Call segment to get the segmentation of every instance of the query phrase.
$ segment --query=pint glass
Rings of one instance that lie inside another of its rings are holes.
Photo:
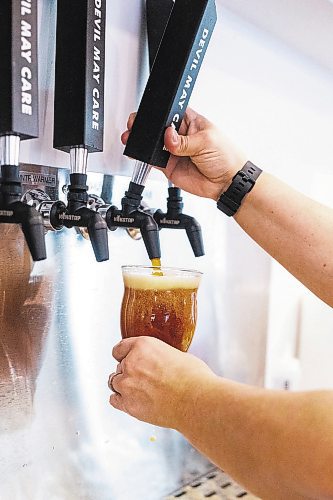
[[[187,351],[191,343],[196,328],[197,312],[197,293],[202,273],[195,271],[163,267],[158,268],[139,266],[125,266],[122,268],[124,285],[124,293],[121,311],[121,330],[122,338],[138,336],[153,336],[182,351]]]

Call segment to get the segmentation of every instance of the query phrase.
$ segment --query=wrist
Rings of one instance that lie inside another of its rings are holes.
[[[206,413],[209,418],[209,413],[213,402],[216,397],[216,392],[219,386],[220,378],[209,370],[206,374],[200,374],[195,377],[192,376],[190,383],[183,386],[184,389],[180,403],[180,411],[177,410],[177,419],[173,428],[185,436],[189,434],[189,429],[195,429],[197,426],[197,421],[204,417]]]
[[[225,192],[231,184],[235,175],[238,173],[247,162],[245,155],[239,154],[235,158],[224,160],[223,163],[227,163],[228,167],[217,181],[216,184],[216,188],[212,196],[211,197],[216,203],[224,191]]]
[[[223,191],[217,201],[217,208],[228,216],[234,216],[237,212],[246,196],[253,188],[258,178],[262,172],[262,170],[251,162],[247,161],[244,165],[233,177],[227,189]]]

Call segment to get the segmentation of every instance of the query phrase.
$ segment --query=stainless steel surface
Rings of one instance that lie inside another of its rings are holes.
[[[16,135],[5,135],[0,137],[0,165],[6,165],[17,166],[19,165],[20,143],[20,137]]]
[[[50,215],[54,200],[51,200],[50,196],[42,189],[30,189],[25,192],[22,197],[22,201],[25,203],[35,207],[38,212],[42,215],[44,226],[45,232],[52,231],[56,230],[52,225],[50,221]]]
[[[203,500],[210,497],[213,500],[235,500],[239,498],[244,498],[244,500],[259,500],[258,498],[245,490],[231,479],[226,473],[216,468],[215,468],[202,475],[193,479],[188,484],[177,490],[165,498],[165,500],[173,500],[178,498],[182,498],[182,500]]]
[[[108,376],[114,369],[116,364],[111,355],[113,345],[120,340],[119,315],[123,287],[120,264],[148,263],[143,244],[132,240],[123,232],[110,233],[110,262],[99,264],[95,262],[90,243],[70,230],[46,234],[48,260],[33,266],[19,226],[1,224],[0,229],[0,496],[1,500],[147,500],[159,500],[185,482],[209,469],[211,465],[204,459],[176,432],[147,425],[113,409],[109,404]],[[60,169],[55,188],[40,184],[33,187],[44,190],[53,199],[64,199],[62,188],[68,181],[68,172]],[[38,167],[24,166],[26,180],[51,179],[56,169],[43,168],[43,175],[37,175]],[[104,177],[95,175],[88,179],[94,193],[100,193]],[[120,198],[129,179],[117,179],[113,195]],[[204,338],[198,348],[204,357],[209,342]],[[166,187],[155,185],[153,191],[159,198]],[[152,433],[158,438],[155,442],[149,441]],[[23,188],[31,189],[32,185],[25,183]],[[201,320],[207,325],[207,319],[201,314]]]
[[[75,173],[86,174],[87,170],[88,152],[87,148],[80,146],[76,146],[70,149],[70,161],[71,173]]]
[[[132,182],[141,185],[145,186],[147,179],[152,168],[151,165],[148,164],[140,161],[136,161],[132,177]]]

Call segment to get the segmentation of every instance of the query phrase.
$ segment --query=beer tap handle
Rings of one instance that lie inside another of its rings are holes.
[[[129,157],[153,166],[166,167],[170,154],[164,147],[164,136],[165,128],[172,125],[178,130],[182,121],[213,31],[217,18],[215,0],[177,0],[174,5],[155,58],[148,82],[145,89],[124,153]]]
[[[38,71],[37,38],[38,29],[37,14],[37,0],[29,0],[29,2],[20,2],[12,0],[1,0],[0,5],[0,121],[0,135],[17,135],[22,140],[38,137],[39,132],[38,113]]]
[[[151,70],[159,48],[162,39],[175,2],[174,0],[146,0],[147,31],[148,38],[149,60],[149,66]]]
[[[106,0],[86,0],[82,3],[75,0],[57,0],[56,60],[55,69],[54,133],[54,148],[69,152],[72,147],[79,146],[85,147],[88,152],[103,152],[104,110],[105,39]]]

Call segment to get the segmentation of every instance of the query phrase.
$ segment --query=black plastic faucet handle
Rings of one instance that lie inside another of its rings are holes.
[[[90,221],[87,226],[88,232],[95,256],[97,262],[103,262],[109,260],[108,234],[107,224],[99,213],[90,211],[92,215],[90,215]]]
[[[145,222],[141,224],[140,229],[141,233],[148,255],[150,259],[161,259],[161,252],[159,234],[159,230],[158,226],[151,215],[142,213]]]
[[[17,201],[10,206],[15,213],[16,218],[21,224],[22,229],[33,260],[37,261],[46,260],[46,255],[45,234],[43,220],[41,215],[35,208]]]
[[[192,248],[195,257],[200,257],[205,255],[204,245],[202,235],[201,226],[194,218],[190,217],[191,220],[189,224],[186,224],[186,233]]]
[[[166,228],[169,229],[185,229],[190,243],[195,256],[199,257],[205,254],[203,241],[201,227],[197,220],[193,217],[182,213],[184,204],[180,188],[176,187],[169,187],[168,192],[169,192],[169,196],[167,200],[167,212],[164,214],[161,210],[157,210],[154,214],[154,218],[160,229]]]
[[[64,226],[68,228],[79,227],[85,227],[87,228],[90,239],[97,262],[102,262],[109,259],[108,236],[108,227],[101,214],[88,208],[81,203],[81,207],[71,211],[61,202],[56,202],[54,205],[54,209],[51,213],[51,222],[54,228],[58,229]]]
[[[19,166],[1,165],[0,196],[0,223],[20,224],[32,257],[34,261],[38,261],[46,259],[46,251],[44,227],[43,219],[41,215],[35,208],[20,201],[22,193],[21,183],[19,175]]]
[[[158,225],[151,214],[144,212],[139,209],[134,209],[129,212],[128,207],[122,199],[123,207],[121,211],[115,206],[111,206],[106,212],[105,218],[108,228],[112,231],[116,230],[118,227],[127,228],[136,228],[140,229],[148,255],[150,259],[161,258],[161,252],[159,236],[159,229]]]

